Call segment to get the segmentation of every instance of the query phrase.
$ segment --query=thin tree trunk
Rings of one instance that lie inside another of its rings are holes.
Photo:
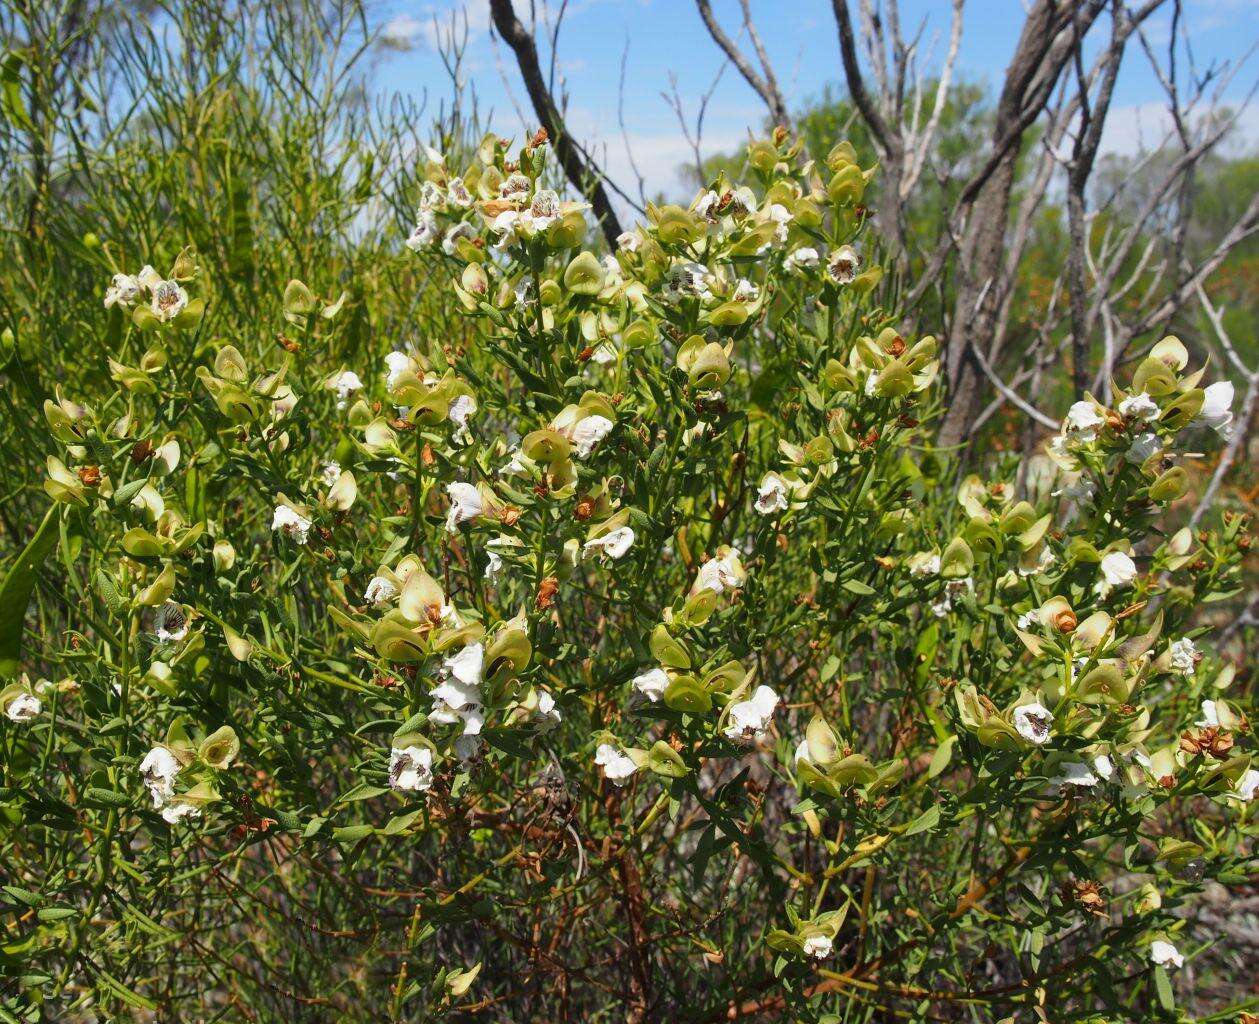
[[[517,17],[510,0],[490,0],[490,7],[495,29],[513,51],[536,115],[551,140],[558,158],[570,183],[589,198],[609,246],[614,247],[622,229],[603,184],[601,174],[568,133],[560,113],[547,87],[533,37]]]

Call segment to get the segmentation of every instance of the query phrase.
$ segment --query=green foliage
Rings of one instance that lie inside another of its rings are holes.
[[[587,205],[556,193],[546,145],[473,137],[453,118],[422,148],[365,109],[349,68],[319,66],[309,33],[351,38],[355,13],[282,9],[239,21],[188,8],[186,56],[141,39],[118,63],[150,72],[134,119],[64,164],[73,191],[31,175],[6,202],[11,216],[35,201],[40,233],[12,237],[0,295],[14,345],[4,369],[3,525],[17,555],[0,591],[0,654],[20,659],[0,695],[3,1014],[19,1020],[725,1020],[784,1010],[798,1020],[1177,1019],[1181,958],[1211,956],[1188,915],[1212,881],[1235,886],[1254,868],[1251,707],[1198,613],[1237,591],[1244,520],[1199,533],[1166,529],[1184,455],[1228,427],[1228,399],[1173,337],[1155,347],[1109,404],[1078,402],[1052,442],[1023,466],[978,452],[971,477],[931,444],[940,402],[936,340],[899,334],[896,283],[884,281],[863,200],[878,179],[861,146],[773,137],[749,145],[746,178],[715,173],[688,206],[656,204],[610,255],[597,252]],[[14,122],[4,156],[30,170],[32,126]],[[387,213],[406,197],[420,206],[410,235]],[[42,57],[4,65],[19,81]]]

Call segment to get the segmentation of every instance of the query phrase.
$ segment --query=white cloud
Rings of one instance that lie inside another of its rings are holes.
[[[1174,124],[1166,104],[1157,102],[1111,108],[1107,118],[1101,144],[1101,152],[1124,156],[1130,156],[1156,149],[1170,140],[1174,143]],[[1247,149],[1259,139],[1259,109],[1252,105],[1241,111],[1236,123],[1224,143],[1225,151],[1231,153]],[[1201,125],[1200,117],[1193,120],[1195,125]]]
[[[392,18],[381,27],[379,38],[380,42],[387,47],[404,50],[413,48],[416,44],[425,27],[423,23],[409,14],[401,14]]]

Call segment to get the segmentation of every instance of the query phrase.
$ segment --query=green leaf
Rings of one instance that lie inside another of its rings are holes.
[[[940,815],[940,806],[934,805],[908,825],[901,837],[908,837],[932,829],[939,823]]]
[[[1175,1002],[1169,975],[1166,969],[1161,966],[1155,966],[1153,970],[1153,978],[1158,999],[1161,1006],[1168,1011],[1174,1010]]]
[[[927,774],[927,779],[933,779],[943,772],[950,762],[957,737],[954,735],[949,737],[938,746],[931,759]]]
[[[49,509],[35,534],[11,566],[0,584],[0,679],[15,676],[19,666],[24,619],[37,576],[37,570],[56,545],[58,537],[58,523],[57,510],[55,505]]]

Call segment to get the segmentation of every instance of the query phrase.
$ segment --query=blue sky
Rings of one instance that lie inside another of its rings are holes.
[[[692,0],[570,0],[559,40],[558,66],[570,94],[569,122],[574,133],[604,149],[607,172],[625,188],[633,184],[618,119],[619,69],[628,39],[624,128],[649,191],[679,192],[678,166],[691,156],[670,103],[662,95],[674,77],[690,121],[724,61],[706,32]],[[510,51],[490,42],[488,0],[383,0],[372,8],[375,25],[407,48],[384,55],[377,73],[376,88],[438,97],[450,94],[450,81],[434,47],[434,17],[444,23],[453,11],[467,11],[469,31],[464,73],[477,92],[483,112],[493,110],[492,127],[502,134],[519,134],[518,107],[531,115]],[[752,0],[753,20],[762,36],[790,105],[797,106],[840,80],[837,39],[830,0]],[[1224,96],[1240,104],[1259,77],[1259,53],[1246,56],[1259,38],[1259,0],[1185,0],[1185,25],[1197,68],[1244,63]],[[957,74],[967,80],[996,85],[1008,60],[1024,20],[1021,0],[967,0]],[[1130,49],[1117,88],[1106,140],[1108,150],[1131,151],[1159,140],[1166,123],[1160,87],[1138,45]],[[732,148],[765,116],[763,106],[732,66],[726,68],[706,112],[703,145],[705,153]],[[950,5],[944,0],[901,0],[902,30],[909,37],[922,25],[921,44],[931,68],[941,60],[947,44]],[[737,0],[713,0],[713,6],[728,33],[747,47]],[[1147,36],[1156,49],[1165,50],[1170,36],[1170,4],[1147,25]],[[1250,108],[1243,119],[1236,144],[1252,144],[1259,135],[1259,116]],[[518,14],[527,21],[530,0],[514,0]]]

